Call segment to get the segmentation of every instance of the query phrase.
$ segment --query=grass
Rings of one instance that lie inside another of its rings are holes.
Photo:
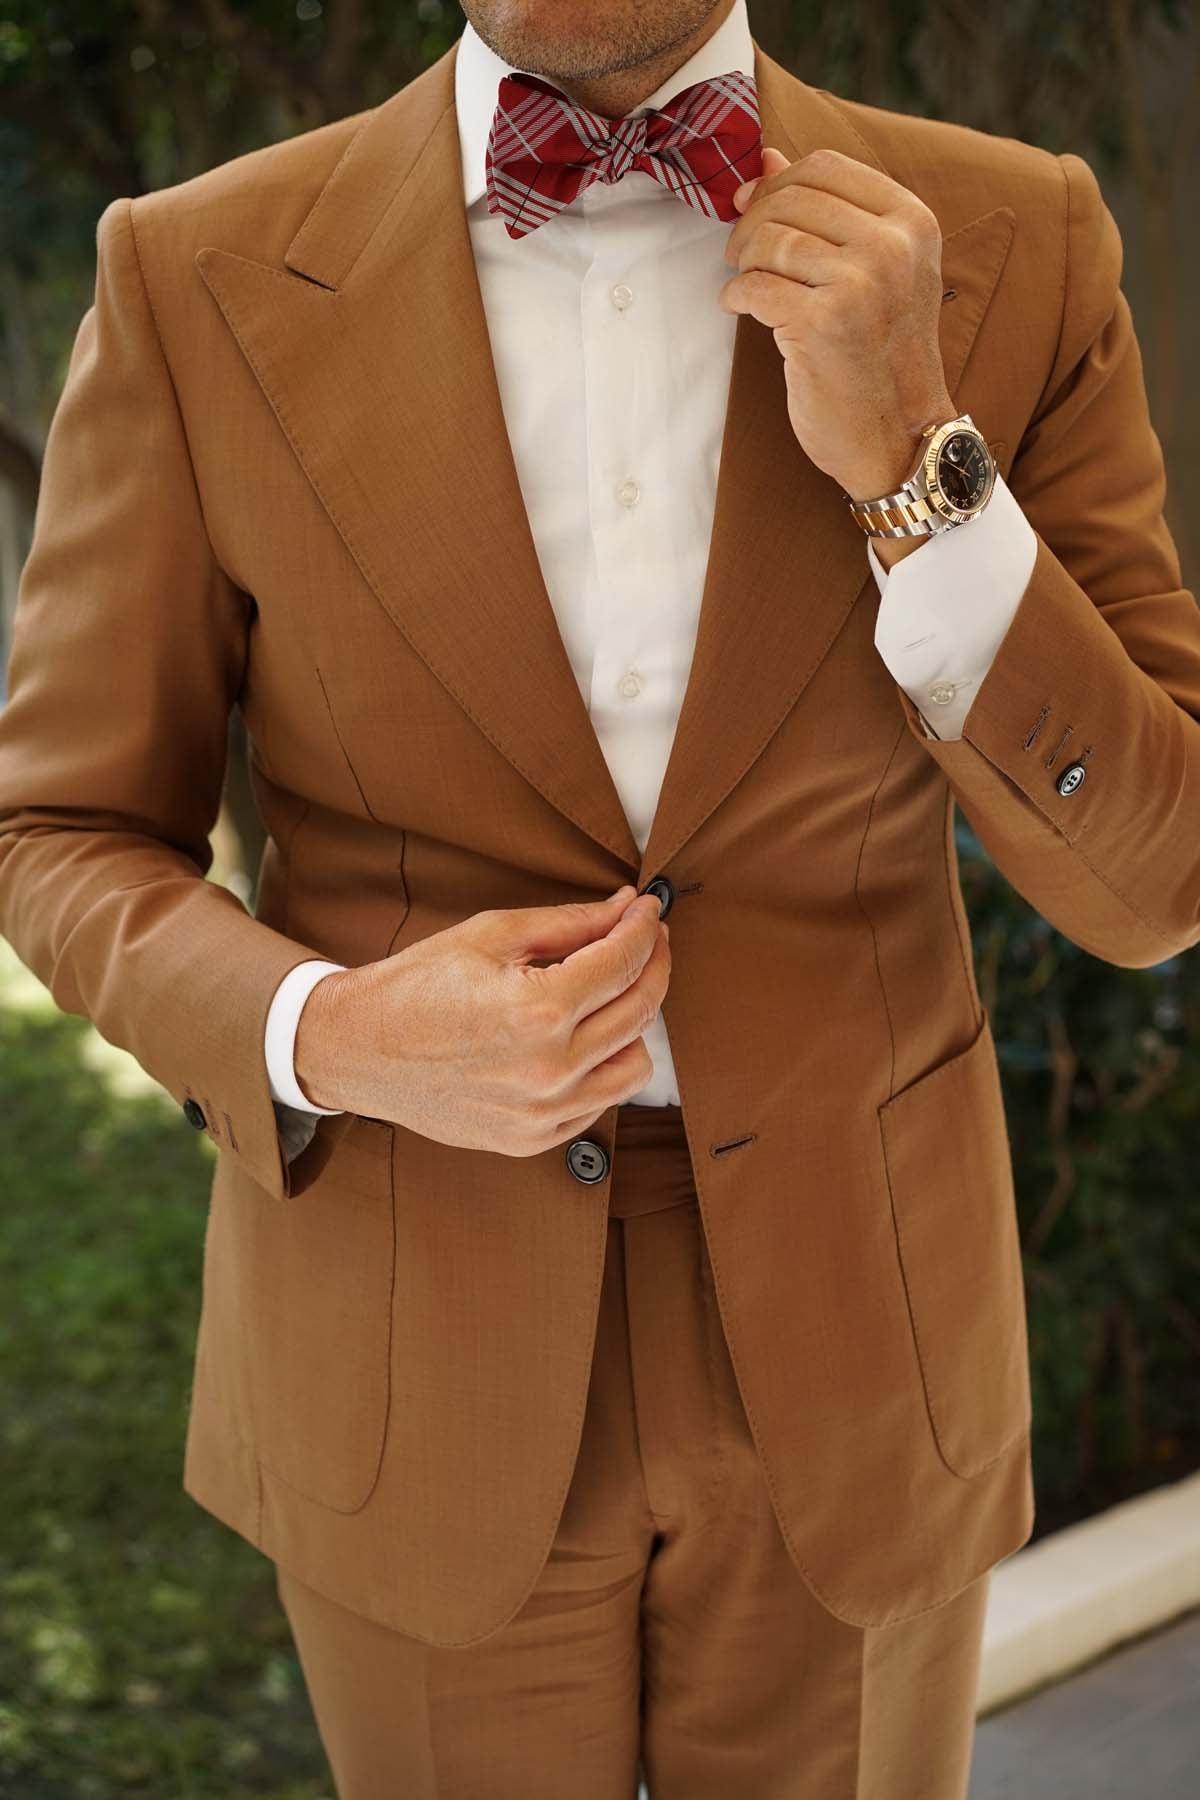
[[[42,989],[0,944],[0,1474],[0,1796],[13,1800],[97,1800],[140,1793],[161,1800],[333,1800],[333,1791],[269,1560],[191,1501],[180,1486],[212,1150],[167,1097],[83,1021],[55,1013]]]

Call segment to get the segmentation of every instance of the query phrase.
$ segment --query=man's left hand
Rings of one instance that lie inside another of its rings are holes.
[[[791,424],[806,455],[856,500],[892,492],[913,472],[923,427],[955,416],[958,410],[947,390],[938,337],[942,290],[940,226],[925,202],[884,173],[830,148],[819,148],[792,164],[775,148],[763,148],[763,175],[739,189],[734,201],[742,215],[730,231],[724,259],[740,271],[721,288],[717,303],[726,311],[751,314],[771,329],[783,358]]]

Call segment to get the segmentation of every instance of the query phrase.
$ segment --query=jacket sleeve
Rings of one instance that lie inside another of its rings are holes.
[[[86,1015],[107,1040],[130,1051],[217,1145],[278,1199],[298,1190],[329,1153],[327,1145],[289,1167],[282,1152],[263,1054],[264,1024],[271,997],[287,970],[316,952],[253,918],[230,890],[207,878],[226,762],[228,718],[246,671],[250,600],[217,565],[207,536],[178,406],[139,263],[132,201],[123,197],[108,205],[98,223],[96,294],[79,327],[48,437],[32,545],[21,578],[9,666],[9,701],[0,715],[0,930],[64,1011]]]
[[[1165,460],[1151,421],[1130,307],[1120,285],[1123,246],[1090,165],[1073,153],[1063,153],[1066,229],[1061,330],[1055,361],[1010,469],[1009,484],[1038,536],[1029,583],[954,742],[928,735],[911,696],[896,688],[909,728],[942,769],[983,847],[1014,887],[1064,935],[1096,957],[1126,968],[1152,966],[1200,941],[1200,608],[1183,584],[1178,554],[1164,518]]]

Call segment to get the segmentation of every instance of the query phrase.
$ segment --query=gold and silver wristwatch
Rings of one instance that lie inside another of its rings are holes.
[[[979,518],[993,493],[997,467],[986,440],[967,412],[945,422],[929,425],[921,432],[922,442],[916,468],[894,493],[870,499],[855,499],[843,493],[853,517],[869,537],[888,538],[935,535]]]

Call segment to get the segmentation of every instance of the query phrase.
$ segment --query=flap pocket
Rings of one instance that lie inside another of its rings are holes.
[[[1031,1410],[1023,1276],[1008,1135],[994,1041],[986,1012],[974,1040],[962,1051],[919,1078],[879,1107],[879,1120],[901,1267],[931,1423],[942,1458],[953,1472],[966,1478],[982,1471],[1029,1428]]]

